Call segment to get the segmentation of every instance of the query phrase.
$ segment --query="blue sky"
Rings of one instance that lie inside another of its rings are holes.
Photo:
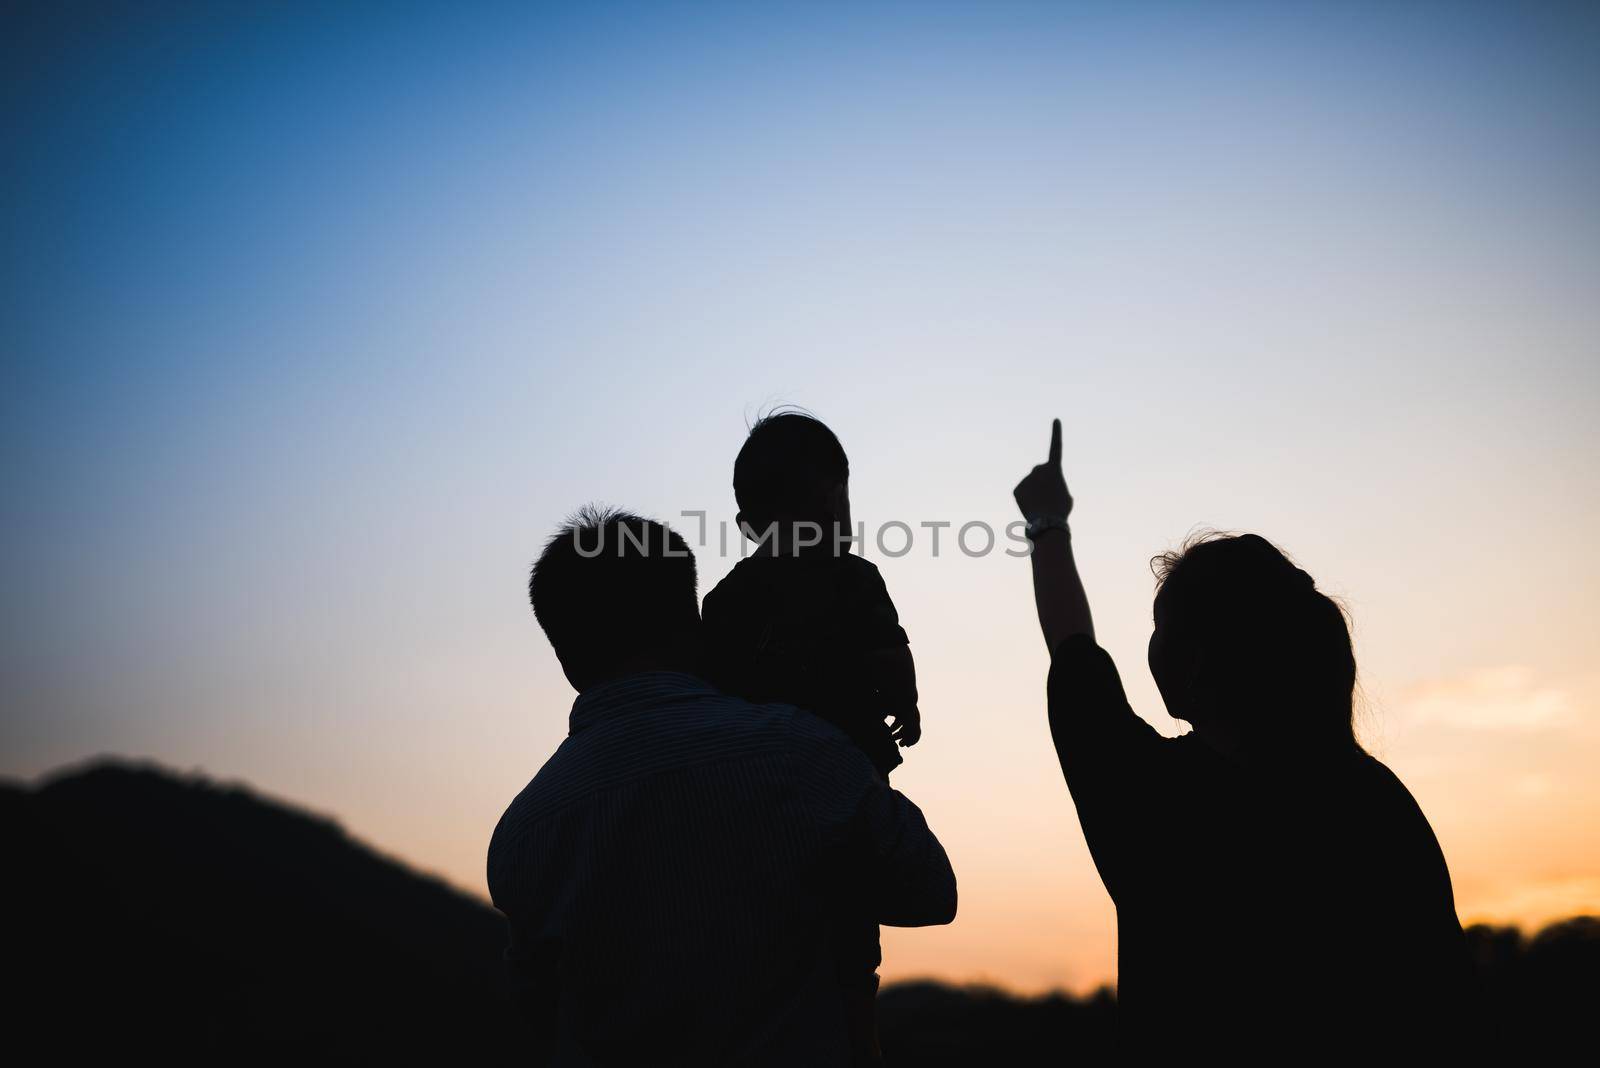
[[[383,846],[474,889],[494,816],[560,738],[569,694],[521,599],[526,564],[563,513],[596,497],[671,518],[689,508],[731,519],[730,466],[747,419],[774,402],[802,403],[835,425],[851,455],[856,513],[869,521],[1009,521],[1009,486],[1042,452],[1050,416],[1063,417],[1081,555],[1103,634],[1144,714],[1166,723],[1141,662],[1150,591],[1144,560],[1203,525],[1257,530],[1285,546],[1355,611],[1369,736],[1419,795],[1451,853],[1464,910],[1518,919],[1600,895],[1600,866],[1575,859],[1600,810],[1575,763],[1600,753],[1594,654],[1597,405],[1600,381],[1600,16],[1580,4],[999,4],[740,5],[181,5],[9,7],[0,86],[0,306],[5,543],[0,658],[8,692],[0,771],[23,777],[104,750],[201,767],[334,812]],[[1031,985],[1084,985],[1109,973],[1109,917],[1043,739],[1043,652],[1031,631],[1025,564],[918,552],[882,564],[922,663],[928,735],[901,778],[951,844],[964,880],[963,924],[890,943],[891,967]],[[707,585],[731,565],[711,548],[700,564]],[[1487,777],[1518,800],[1473,798]],[[993,811],[1016,812],[1012,834],[993,834]]]

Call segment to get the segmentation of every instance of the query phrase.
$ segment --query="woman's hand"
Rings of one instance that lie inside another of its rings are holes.
[[[1094,637],[1092,617],[1073,554],[1070,536],[1065,521],[1073,505],[1061,468],[1061,423],[1054,419],[1047,462],[1035,467],[1014,489],[1015,500],[1030,525],[1031,554],[1036,608],[1043,636],[1052,655],[1060,642],[1079,633]],[[1051,519],[1058,521],[1036,530],[1034,524]]]
[[[1065,482],[1061,464],[1062,444],[1060,419],[1052,421],[1052,432],[1047,462],[1034,467],[1014,489],[1014,498],[1025,519],[1031,522],[1039,518],[1052,517],[1064,519],[1069,515],[1073,502]]]

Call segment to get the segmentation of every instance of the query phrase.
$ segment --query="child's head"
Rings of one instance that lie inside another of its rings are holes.
[[[775,523],[785,524],[807,522],[819,525],[831,535],[834,524],[849,530],[850,520],[847,487],[848,459],[837,437],[821,422],[803,411],[788,409],[774,412],[755,422],[735,461],[733,481],[741,525],[761,533]]]

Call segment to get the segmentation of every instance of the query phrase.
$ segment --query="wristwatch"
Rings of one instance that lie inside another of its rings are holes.
[[[1056,515],[1047,515],[1033,518],[1028,522],[1025,533],[1030,540],[1036,540],[1041,535],[1051,530],[1059,530],[1070,537],[1070,532],[1066,516]]]

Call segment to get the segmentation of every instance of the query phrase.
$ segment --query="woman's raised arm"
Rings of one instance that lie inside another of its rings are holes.
[[[1061,424],[1058,418],[1053,421],[1048,461],[1033,468],[1014,489],[1014,498],[1028,524],[1028,535],[1034,546],[1031,556],[1037,614],[1045,641],[1052,655],[1060,641],[1077,634],[1095,635],[1088,601],[1074,560],[1067,520],[1073,505],[1061,468]]]

